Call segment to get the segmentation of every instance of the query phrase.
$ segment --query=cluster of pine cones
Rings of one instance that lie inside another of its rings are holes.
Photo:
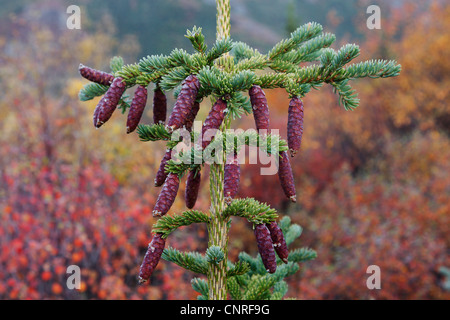
[[[196,75],[189,75],[183,82],[175,104],[168,120],[166,119],[167,111],[167,99],[160,87],[155,89],[153,101],[153,119],[155,124],[165,124],[169,134],[183,127],[190,132],[200,107],[197,97],[201,85]],[[93,82],[110,87],[98,104],[94,112],[93,122],[95,127],[99,128],[110,119],[127,87],[123,79],[104,72],[80,65],[79,71],[83,77]],[[260,224],[256,226],[255,233],[261,257],[268,272],[275,272],[276,268],[275,250],[281,260],[287,263],[287,247],[280,229],[274,221],[269,225]],[[173,173],[167,173],[165,169],[167,163],[171,158],[172,150],[167,150],[155,178],[155,186],[162,188],[153,210],[153,215],[159,217],[165,216],[172,206],[178,193],[180,179],[178,175]],[[293,97],[289,105],[287,130],[289,151],[292,157],[300,150],[303,131],[303,103],[299,97]],[[257,131],[270,132],[269,109],[265,94],[260,86],[254,84],[249,91]],[[240,182],[240,167],[236,153],[226,160],[224,171],[224,194],[225,199],[228,205],[237,194]],[[150,243],[141,268],[140,278],[141,282],[147,281],[159,261],[165,245],[165,241],[161,234],[156,234]],[[148,93],[146,87],[139,85],[136,91],[129,110],[126,128],[128,133],[135,131],[141,119],[147,103]],[[293,174],[290,163],[288,151],[280,152],[278,173],[281,185],[285,194],[292,202],[296,202],[296,192]],[[202,138],[209,129],[220,129],[226,115],[227,103],[226,99],[218,99],[212,107],[202,126]],[[201,178],[201,170],[193,170],[188,173],[185,195],[186,204],[189,209],[194,208],[198,195]],[[214,138],[208,140],[202,139],[202,149],[206,148]]]

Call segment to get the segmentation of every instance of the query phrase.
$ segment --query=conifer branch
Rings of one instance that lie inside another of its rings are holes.
[[[208,300],[209,290],[207,281],[203,279],[197,278],[193,278],[191,282],[191,283],[193,290],[201,294],[201,295],[196,298],[199,300]]]
[[[154,124],[152,125],[139,125],[137,129],[138,137],[139,135],[140,140],[144,142],[153,141],[168,141],[171,139],[171,135],[167,130],[164,124]]]
[[[227,289],[231,297],[235,300],[243,300],[241,287],[238,282],[237,277],[230,277],[230,275],[227,279]]]
[[[211,65],[211,63],[223,55],[229,52],[233,49],[233,41],[229,38],[228,37],[221,39],[217,39],[215,43],[208,52],[206,56],[206,60],[208,65]]]
[[[123,68],[124,64],[124,62],[123,58],[119,56],[114,56],[110,61],[110,68],[113,73],[115,73],[119,71]]]
[[[187,29],[187,34],[184,36],[189,39],[195,50],[202,54],[204,54],[205,53],[207,49],[207,45],[205,43],[205,38],[203,34],[202,33],[202,28],[197,28],[199,27],[194,26],[192,31],[188,30]]]
[[[233,200],[229,206],[224,210],[223,215],[225,217],[237,216],[240,217],[245,218],[250,222],[255,224],[268,223],[276,220],[278,216],[275,209],[270,208],[270,206],[264,203],[262,203],[252,198],[247,198],[245,199],[239,199]]]
[[[211,246],[207,249],[206,254],[206,259],[208,263],[214,264],[216,265],[223,261],[225,257],[225,255],[223,251],[220,247],[216,246]]]
[[[87,84],[81,89],[79,93],[79,97],[80,101],[84,101],[82,102],[88,101],[100,96],[104,95],[107,91],[109,87],[107,86],[92,82]]]
[[[317,254],[314,250],[307,248],[299,248],[301,249],[296,249],[290,252],[289,254],[288,261],[291,262],[297,263],[309,261],[314,259],[317,258]]]
[[[162,258],[167,261],[172,262],[185,269],[194,272],[194,273],[206,275],[208,268],[208,263],[205,257],[197,252],[181,252],[174,248],[168,247],[163,251]]]
[[[204,213],[194,210],[184,212],[180,215],[166,216],[160,218],[153,226],[153,232],[162,234],[163,238],[167,238],[171,233],[180,227],[184,226],[188,226],[195,223],[209,223],[209,216]]]
[[[250,269],[250,265],[247,262],[243,261],[239,261],[235,263],[237,264],[233,264],[230,262],[228,262],[229,270],[228,268],[227,275],[229,277],[233,277],[239,275],[243,275],[247,273]]]
[[[270,290],[275,284],[277,279],[269,274],[263,276],[259,275],[253,275],[249,283],[246,291],[242,299],[245,300],[264,300],[269,298],[271,294]]]

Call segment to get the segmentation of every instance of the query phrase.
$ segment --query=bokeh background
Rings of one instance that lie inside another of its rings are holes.
[[[148,54],[167,54],[176,47],[192,50],[184,34],[195,25],[202,27],[209,44],[215,40],[215,4],[213,0],[118,0],[114,1],[0,0],[0,299],[196,299],[189,280],[196,276],[162,260],[153,277],[151,286],[138,286],[136,279],[141,261],[149,240],[153,220],[151,211],[159,190],[153,187],[153,180],[164,151],[164,144],[142,144],[136,134],[125,135],[125,117],[118,112],[108,124],[96,131],[92,125],[92,114],[97,101],[79,103],[78,92],[86,82],[78,74],[78,63],[108,71],[110,58],[118,54],[129,64]],[[301,272],[289,279],[289,296],[299,299],[449,299],[450,133],[450,5],[448,1],[304,0],[232,0],[232,37],[265,52],[299,25],[315,20],[338,37],[334,49],[347,42],[357,42],[363,51],[359,60],[377,58],[398,60],[404,69],[398,78],[358,81],[353,85],[360,92],[361,106],[355,111],[344,111],[330,87],[312,92],[305,99],[305,127],[302,152],[293,161],[299,199],[296,205],[286,202],[276,176],[260,176],[258,165],[244,165],[239,197],[249,196],[269,203],[304,228],[303,236],[293,245],[311,247],[317,251],[318,259],[303,265]],[[207,232],[201,225],[178,230],[169,238],[168,245],[184,250],[206,250]],[[235,259],[241,250],[257,254],[254,236],[248,223],[235,220],[230,233],[230,260]],[[284,91],[267,90],[273,126],[286,133],[288,98]],[[68,30],[66,8],[72,4],[80,5],[82,12],[82,30]],[[77,264],[82,270],[81,290],[69,290],[66,286],[66,267]],[[367,7],[374,4],[382,9],[382,30],[370,30],[366,27]],[[380,266],[382,289],[370,291],[366,286],[366,268],[373,264]],[[205,174],[198,209],[209,210],[208,179]],[[172,212],[184,211],[183,185]],[[235,125],[243,128],[252,127],[252,117],[247,117]],[[152,123],[149,107],[142,123]],[[208,105],[203,105],[199,117],[206,116]]]

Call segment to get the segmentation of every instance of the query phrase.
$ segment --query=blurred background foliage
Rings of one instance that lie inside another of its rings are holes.
[[[151,286],[137,286],[136,275],[149,240],[152,223],[151,210],[158,192],[153,186],[153,180],[164,151],[164,145],[140,143],[136,134],[125,135],[125,118],[117,113],[104,129],[95,130],[92,125],[92,113],[97,101],[78,103],[78,91],[86,83],[78,74],[79,63],[108,71],[111,56],[120,55],[130,64],[146,54],[169,53],[175,46],[191,50],[184,31],[194,25],[202,27],[209,44],[215,39],[215,5],[213,0],[127,0],[113,1],[18,0],[2,2],[0,8],[0,81],[3,91],[0,100],[0,299],[193,299],[196,295],[190,287],[191,274],[172,264],[162,262],[153,276]],[[450,299],[443,269],[449,268],[450,220],[450,109],[449,105],[450,69],[450,5],[445,1],[364,1],[232,0],[232,37],[265,52],[302,22],[317,21],[342,42],[358,42],[362,49],[361,61],[372,58],[396,59],[404,66],[400,77],[382,80],[360,81],[355,86],[360,93],[361,105],[356,111],[345,112],[331,91],[324,88],[305,97],[305,128],[302,151],[293,161],[299,199],[296,205],[286,203],[276,176],[259,176],[259,165],[244,165],[240,195],[267,202],[305,228],[299,245],[313,247],[318,253],[318,259],[303,266],[303,271],[289,280],[289,296],[301,299]],[[241,250],[257,254],[254,236],[248,224],[236,219],[230,233],[230,259],[234,261]],[[205,228],[196,226],[183,229],[169,237],[169,245],[182,250],[205,250],[207,237]],[[288,99],[286,92],[267,90],[272,125],[286,134]],[[82,30],[66,30],[66,9],[71,3],[82,7]],[[382,272],[382,289],[371,291],[366,288],[366,267],[373,264],[380,265]],[[382,30],[368,30],[366,8],[373,3],[382,8]],[[76,291],[68,290],[66,268],[74,263],[82,269],[82,288]],[[208,178],[205,174],[198,209],[209,210]],[[243,118],[234,126],[249,129],[253,124],[251,118]],[[181,195],[172,210],[185,210]],[[206,117],[209,105],[204,102],[199,117]],[[151,123],[149,109],[142,122]]]

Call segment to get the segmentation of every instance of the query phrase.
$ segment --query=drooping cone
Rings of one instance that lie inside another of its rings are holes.
[[[79,69],[80,75],[86,79],[92,82],[107,86],[110,86],[114,79],[114,75],[101,71],[85,66],[82,64],[80,64]]]
[[[160,124],[160,123],[164,124],[166,122],[167,112],[167,100],[166,96],[162,90],[158,87],[154,90],[153,105],[153,119],[155,124]]]
[[[215,134],[209,135],[209,133],[207,138],[208,130],[219,130],[222,124],[225,117],[225,111],[227,108],[227,102],[219,98],[214,104],[209,113],[203,125],[202,130],[202,148],[204,149],[211,143],[215,136]]]
[[[194,170],[190,171],[186,182],[185,197],[186,204],[187,208],[192,209],[195,205],[198,197],[201,181],[201,174],[200,170]]]
[[[190,132],[192,131],[193,125],[196,117],[199,111],[200,107],[200,103],[196,101],[194,104],[188,117],[185,124],[185,128]]]
[[[263,130],[267,130],[267,133],[269,133],[270,122],[269,117],[269,109],[266,97],[264,92],[260,86],[254,85],[249,91],[250,100],[252,105],[255,122],[257,131]]]
[[[178,191],[180,182],[178,174],[170,173],[167,177],[163,187],[159,195],[154,208],[153,213],[153,217],[160,217],[165,215],[169,211],[173,204],[176,198]]]
[[[97,127],[98,117],[100,112],[100,108],[101,109],[104,102],[102,100],[105,98],[102,98],[99,103],[96,107],[94,111],[93,120],[94,127]]]
[[[236,196],[238,192],[240,183],[240,166],[237,154],[233,153],[232,155],[229,155],[224,167],[224,195],[226,203],[230,204],[231,202]]]
[[[98,129],[100,127],[109,120],[116,109],[121,98],[126,89],[126,85],[122,78],[120,77],[114,79],[110,87],[104,96],[100,101],[98,107],[99,107],[98,114],[95,125]]]
[[[275,253],[269,230],[268,229],[265,224],[257,224],[254,231],[258,247],[258,249],[267,272],[271,273],[275,273],[277,266]]]
[[[285,151],[280,153],[279,164],[278,174],[281,186],[285,194],[292,202],[296,202],[296,190],[294,178],[289,158],[287,151]]]
[[[188,118],[195,103],[200,85],[198,78],[194,75],[190,75],[184,80],[182,84],[182,88],[179,94],[168,122],[166,127],[169,132],[173,132],[174,130],[182,128],[185,124]]]
[[[172,154],[172,150],[167,150],[160,164],[160,165],[159,169],[157,173],[154,181],[155,187],[161,187],[164,183],[168,175],[169,174],[165,171],[165,167],[168,161],[171,160]]]
[[[267,228],[269,229],[272,242],[276,252],[279,257],[284,263],[288,263],[288,259],[289,253],[285,239],[283,233],[281,229],[275,221],[274,221],[269,224],[266,224]]]
[[[147,282],[150,278],[160,260],[165,247],[166,239],[162,238],[162,234],[155,234],[152,240],[149,245],[146,253],[144,257],[143,262],[140,267],[139,280],[140,284]]]
[[[302,141],[303,130],[304,112],[304,108],[302,100],[298,96],[291,99],[289,106],[287,132],[288,144],[291,156],[294,157],[295,155],[300,149]]]
[[[127,134],[132,133],[137,128],[144,112],[146,106],[148,93],[146,87],[140,85],[136,90],[134,98],[131,104],[128,116],[127,123]]]

